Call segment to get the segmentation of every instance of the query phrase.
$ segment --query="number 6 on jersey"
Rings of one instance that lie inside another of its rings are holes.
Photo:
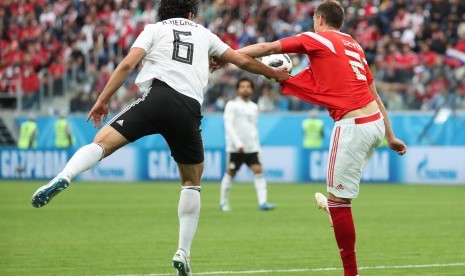
[[[193,43],[185,42],[181,41],[181,35],[186,36],[190,36],[193,34],[190,32],[184,32],[176,30],[173,30],[174,39],[173,43],[174,49],[173,47],[173,52],[172,59],[181,62],[192,65],[194,48],[194,44]]]

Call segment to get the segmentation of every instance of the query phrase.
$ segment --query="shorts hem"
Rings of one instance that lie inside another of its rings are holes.
[[[200,164],[204,162],[204,159],[203,159],[200,161],[195,160],[191,160],[185,161],[186,160],[180,161],[180,160],[173,157],[173,158],[177,164],[194,165]]]
[[[126,137],[128,136],[117,128],[119,127],[115,127],[116,122],[112,122],[109,126],[110,126],[121,135],[127,140],[131,143],[137,140],[138,139],[132,139],[128,137]]]
[[[358,196],[358,194],[349,194],[342,192],[338,191],[340,190],[329,188],[327,188],[327,192],[330,193],[339,198],[356,199]]]

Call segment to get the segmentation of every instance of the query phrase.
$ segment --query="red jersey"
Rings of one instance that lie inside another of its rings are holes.
[[[369,84],[373,83],[373,77],[368,65],[362,48],[350,35],[336,31],[325,31],[320,33],[309,32],[303,33],[294,37],[281,39],[282,52],[289,53],[300,53],[305,54],[310,58],[311,67],[282,83],[283,94],[290,94],[309,102],[327,107],[331,117],[336,121],[340,120],[346,113],[363,107],[370,103],[374,98],[369,89]]]

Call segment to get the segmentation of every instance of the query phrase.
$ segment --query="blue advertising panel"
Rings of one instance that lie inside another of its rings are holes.
[[[402,173],[403,180],[407,183],[434,184],[442,183],[455,184],[465,184],[465,147],[416,147],[410,149],[409,153],[405,156],[404,162],[399,166],[405,169],[405,173]]]
[[[433,114],[418,114],[396,114],[390,115],[390,119],[397,136],[402,139],[410,146],[434,145],[439,146],[465,146],[465,114],[461,113],[449,117],[445,122],[431,125],[426,135],[420,138],[424,130],[432,120]],[[303,134],[301,126],[302,121],[309,116],[302,114],[275,114],[263,114],[259,116],[258,124],[261,143],[265,146],[291,146],[298,147],[302,144]],[[205,148],[224,148],[225,144],[223,119],[222,114],[206,114],[202,121],[202,135]],[[72,116],[68,118],[76,140],[75,149],[91,142],[97,131],[90,123],[85,121],[85,116]],[[57,118],[47,117],[37,117],[39,133],[38,142],[40,148],[52,148],[54,141],[54,131],[53,124]],[[163,149],[168,150],[167,144],[160,135],[151,135],[143,138],[133,143],[135,146],[150,149]],[[328,115],[323,113],[319,116],[324,122],[324,133],[323,148],[329,148],[329,139],[334,123]],[[27,119],[26,117],[18,118],[18,124]]]
[[[172,158],[169,150],[149,150],[147,151],[139,151],[140,157],[140,166],[138,166],[140,170],[140,175],[143,180],[179,180],[179,176],[176,162]],[[223,150],[219,149],[205,149],[204,169],[202,179],[205,180],[217,181],[221,179],[223,175],[225,166],[225,154]]]
[[[422,132],[432,122],[432,114],[420,114],[399,114],[390,116],[396,135],[407,143],[409,150],[405,156],[401,157],[387,148],[379,148],[363,171],[362,182],[438,183],[465,184],[465,115],[461,113],[455,114],[442,123],[432,123],[429,132],[420,140]],[[266,177],[271,182],[326,182],[329,139],[334,124],[327,115],[320,115],[324,122],[324,137],[323,148],[316,150],[306,150],[302,148],[302,135],[301,122],[309,115],[303,114],[262,114],[258,121],[262,150],[260,155]],[[13,148],[0,148],[0,179],[51,179],[63,168],[73,152],[83,145],[90,143],[97,130],[87,123],[83,116],[69,116],[69,121],[77,141],[76,145],[68,150],[53,150],[53,124],[56,118],[44,117],[37,118],[39,129],[39,148],[32,150],[20,150]],[[179,180],[177,166],[172,157],[165,141],[160,135],[151,135],[132,143],[103,160],[95,167],[79,176],[80,180],[111,181],[154,181]],[[220,181],[225,171],[224,130],[222,114],[209,114],[203,118],[202,126],[205,151],[205,167],[203,175],[203,181]],[[244,166],[238,173],[236,181],[252,181],[252,174]],[[432,141],[435,146],[424,146]],[[19,123],[26,118],[19,118]]]
[[[465,184],[465,147],[410,147],[407,155],[400,157],[394,152],[386,148],[380,148],[376,150],[372,158],[363,171],[362,182],[385,182],[435,184]],[[179,177],[176,163],[171,156],[169,150],[163,149],[148,150],[132,145],[117,151],[101,161],[96,166],[78,176],[78,180],[104,181],[178,181]],[[327,150],[304,150],[296,147],[264,146],[260,156],[268,182],[326,182],[328,155]],[[63,169],[72,154],[65,150],[20,150],[12,148],[2,148],[0,152],[0,179],[26,179],[47,180],[52,178]],[[217,148],[205,149],[205,166],[202,181],[220,181],[225,172],[225,160],[226,155],[223,149]],[[250,171],[244,165],[236,176],[236,180],[249,182],[253,179]]]
[[[399,176],[398,169],[400,163],[397,154],[386,148],[379,148],[374,153],[370,161],[363,170],[362,177],[362,182],[395,182],[402,181],[401,177]],[[328,157],[329,154],[327,150],[302,150],[300,158],[300,167],[301,171],[299,175],[302,181],[315,182],[326,182]]]
[[[69,154],[66,150],[19,150],[13,148],[9,149],[0,149],[0,179],[44,179],[53,178],[56,174],[60,172],[67,162]]]

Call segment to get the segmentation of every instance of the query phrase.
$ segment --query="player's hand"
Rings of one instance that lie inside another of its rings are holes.
[[[212,55],[209,60],[209,64],[210,72],[212,73],[217,70],[223,67],[228,62],[223,61],[217,57],[213,57]]]
[[[240,154],[241,152],[241,154],[245,153],[244,147],[240,147],[238,150]]]
[[[277,82],[282,82],[290,78],[291,76],[289,72],[286,67],[282,66],[275,69],[275,75],[274,80],[275,78]]]
[[[407,151],[407,147],[405,143],[401,140],[397,138],[393,138],[393,139],[389,141],[388,139],[387,143],[388,142],[389,149],[390,148],[396,152],[400,155],[404,155]]]
[[[94,127],[101,128],[102,126],[102,118],[104,122],[105,121],[106,121],[108,114],[108,103],[97,99],[96,103],[94,105],[87,116],[86,121],[89,121],[89,119],[92,119],[92,123]]]

